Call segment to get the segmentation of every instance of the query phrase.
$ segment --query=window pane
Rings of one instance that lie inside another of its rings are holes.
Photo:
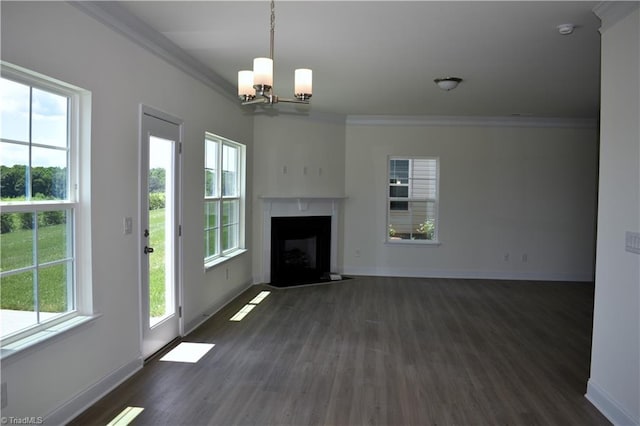
[[[0,106],[1,114],[0,119],[2,124],[0,127],[0,138],[7,139],[29,142],[29,114],[30,90],[29,86],[25,85],[2,78],[0,78]],[[2,164],[6,164],[3,160]]]
[[[409,211],[405,209],[406,210],[394,210],[389,212],[389,236],[395,239],[410,239],[412,231],[411,219],[411,215]]]
[[[59,147],[67,147],[67,125],[68,97],[62,96],[34,88],[32,102],[32,143],[42,144]]]
[[[390,191],[389,196],[392,197],[408,197],[409,195],[409,187],[407,186],[399,186],[394,185],[390,186]]]
[[[413,201],[408,204],[412,215],[411,225],[412,229],[412,239],[433,239],[433,225],[434,227],[433,217],[429,218],[427,213],[428,209],[428,203],[423,201]]]
[[[211,202],[205,202],[205,234],[204,232],[205,240],[205,258],[217,255],[218,253],[218,211],[219,201],[213,201]]]
[[[436,179],[437,167],[437,161],[434,159],[413,159],[413,178],[421,178]]]
[[[231,225],[224,226],[222,230],[222,250],[225,251],[231,249],[238,248],[238,224]]]
[[[210,202],[205,202],[205,229],[209,229],[214,228],[218,226],[218,222],[217,218],[218,214],[218,209],[219,201],[212,201]]]
[[[41,199],[46,200],[55,200],[67,199],[67,152],[63,150],[33,147],[32,150],[32,177],[32,198],[35,200]]]
[[[0,270],[5,271],[9,271],[34,265],[33,248],[34,233],[33,228],[33,219],[34,215],[31,213],[2,213],[0,221],[2,226],[2,234],[0,238],[0,258],[1,256]],[[4,278],[2,278],[2,291],[4,292]],[[0,295],[4,298],[4,294]]]
[[[409,160],[404,160],[391,159],[390,162],[390,183],[403,184],[407,184],[409,176]]]
[[[74,308],[70,304],[71,296],[70,279],[72,272],[71,262],[40,268],[38,275],[38,298],[41,322],[54,316],[51,314],[68,312]]]
[[[222,250],[224,251],[238,247],[239,221],[239,200],[229,200],[223,202],[222,233]]]
[[[205,232],[205,258],[212,257],[218,254],[216,243],[217,244],[218,229],[212,229]]]
[[[408,210],[404,211],[389,211],[389,236],[395,239],[426,240],[431,240],[435,239],[435,203],[423,201],[408,201]]]
[[[425,198],[436,199],[436,181],[434,180],[417,179],[412,181],[412,198],[418,198],[427,199]]]
[[[9,334],[37,324],[37,316],[35,310],[34,283],[34,270],[8,276],[2,278],[2,294],[0,306],[0,310],[2,322],[2,335],[5,336]]]
[[[0,166],[0,196],[3,201],[11,201],[24,200],[26,196],[26,183],[28,178],[27,167],[29,159],[29,151],[28,146],[17,145],[4,142],[0,144],[0,159],[2,166]]]
[[[218,143],[210,140],[205,140],[205,197],[219,197],[217,185],[218,179],[217,173],[218,167]]]
[[[223,147],[223,173],[222,177],[223,181],[223,196],[236,196],[239,194],[238,181],[238,148],[224,144]]]
[[[223,203],[223,209],[222,226],[231,224],[238,223],[239,204],[239,200],[224,200]]]
[[[38,213],[38,263],[40,264],[70,258],[72,251],[69,243],[71,240],[70,230],[71,220],[71,214],[69,210],[58,210],[56,211],[47,211]]]
[[[404,201],[390,201],[390,210],[397,210],[404,211],[408,210],[408,202]]]

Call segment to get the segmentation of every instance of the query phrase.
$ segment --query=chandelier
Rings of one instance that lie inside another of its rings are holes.
[[[271,0],[270,33],[270,52],[268,58],[263,57],[255,58],[253,62],[253,71],[247,70],[238,71],[238,95],[243,105],[262,104],[272,105],[281,102],[308,104],[312,94],[312,69],[295,69],[294,93],[295,99],[290,99],[280,98],[273,93],[273,67],[274,45],[275,21],[275,9],[274,0]]]

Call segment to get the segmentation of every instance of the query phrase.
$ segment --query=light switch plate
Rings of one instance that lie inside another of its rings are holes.
[[[626,251],[633,253],[640,254],[640,233],[636,232],[627,231],[625,237],[625,243]]]

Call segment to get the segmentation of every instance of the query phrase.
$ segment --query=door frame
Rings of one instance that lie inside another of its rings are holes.
[[[145,204],[142,197],[149,195],[142,190],[143,174],[148,174],[148,163],[146,168],[142,168],[143,144],[148,142],[144,133],[143,119],[145,115],[153,117],[177,125],[179,129],[178,146],[178,154],[175,160],[176,169],[175,174],[177,181],[175,186],[178,194],[175,198],[176,230],[176,257],[175,261],[176,299],[178,323],[178,338],[184,336],[183,295],[183,256],[182,221],[183,213],[182,208],[183,204],[182,163],[182,145],[184,137],[184,131],[183,120],[155,108],[140,103],[138,121],[139,132],[138,139],[138,221],[139,227],[137,237],[138,286],[139,332],[139,346],[141,357],[146,360],[144,352],[144,327],[148,326],[149,318],[145,318],[143,287],[143,274],[142,255],[145,245],[142,235],[142,225]]]

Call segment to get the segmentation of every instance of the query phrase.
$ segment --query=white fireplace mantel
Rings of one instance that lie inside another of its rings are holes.
[[[339,202],[347,198],[344,196],[306,196],[260,196],[264,203],[264,208],[271,210],[275,207],[279,211],[271,216],[298,216],[321,215],[320,213],[308,214],[300,213],[308,211],[309,208],[316,210],[331,206],[333,208],[339,206]],[[299,214],[295,213],[291,214],[291,208],[297,208]],[[329,212],[325,215],[331,215]],[[285,211],[280,211],[284,209]]]
[[[331,216],[331,258],[330,262],[331,272],[341,272],[337,270],[338,261],[339,211],[342,201],[348,197],[342,196],[306,196],[258,196],[263,202],[263,247],[262,282],[267,283],[271,282],[271,221],[272,217],[300,216]]]

